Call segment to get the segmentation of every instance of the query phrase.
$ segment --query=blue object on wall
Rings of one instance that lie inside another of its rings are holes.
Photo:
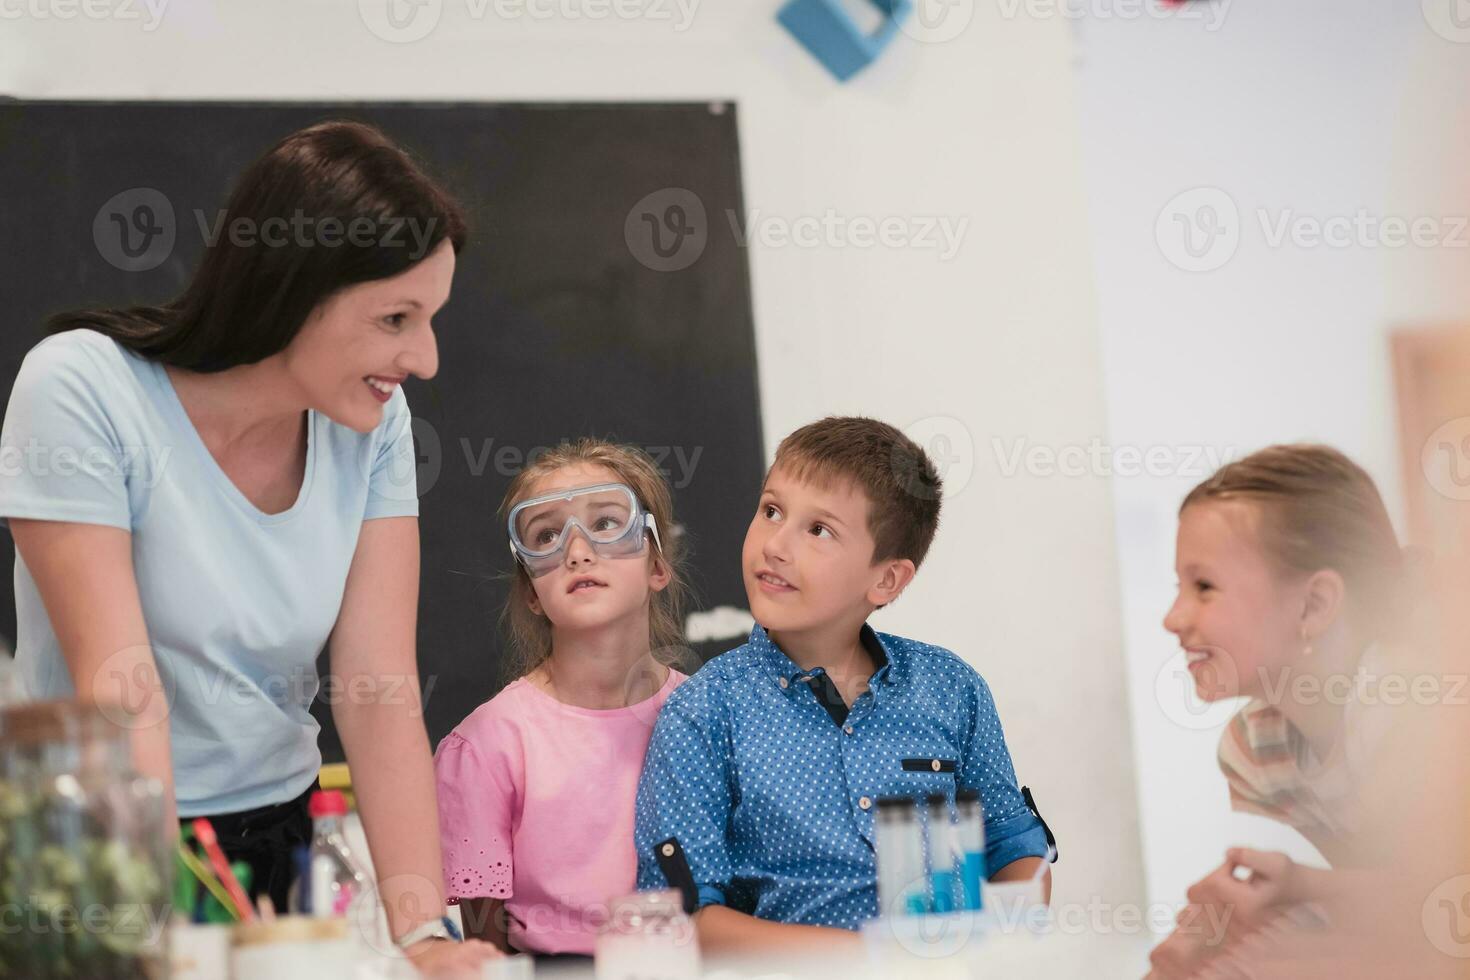
[[[871,34],[865,34],[842,6],[842,0],[788,0],[777,15],[778,21],[840,81],[844,81],[878,57],[898,32],[902,20],[913,11],[913,0],[869,0],[883,16],[883,23]]]

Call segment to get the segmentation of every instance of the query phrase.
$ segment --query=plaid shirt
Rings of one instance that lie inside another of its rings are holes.
[[[1277,707],[1264,699],[1252,699],[1232,719],[1220,739],[1218,761],[1229,785],[1233,810],[1262,815],[1296,828],[1320,849],[1359,831],[1361,798],[1360,786],[1370,755],[1393,720],[1375,680],[1384,677],[1382,654],[1370,647],[1361,660],[1351,693],[1344,702],[1341,729],[1326,759],[1319,758],[1306,738]]]
[[[1305,737],[1278,709],[1263,699],[1255,699],[1234,716],[1222,736],[1219,748],[1219,765],[1229,784],[1232,809],[1261,815],[1292,826],[1314,841],[1322,837],[1340,837],[1349,829],[1344,815],[1352,795],[1351,781],[1340,739],[1326,761],[1319,760]]]

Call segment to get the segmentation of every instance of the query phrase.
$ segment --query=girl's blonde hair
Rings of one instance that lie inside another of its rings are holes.
[[[502,527],[516,503],[531,496],[537,482],[563,468],[578,463],[603,467],[632,489],[642,505],[655,518],[662,547],[660,555],[649,541],[650,560],[662,560],[670,575],[669,584],[661,591],[650,593],[649,609],[650,645],[654,658],[671,667],[688,662],[682,618],[688,594],[682,550],[682,535],[675,526],[671,491],[651,458],[639,448],[589,438],[562,443],[533,459],[512,479],[498,511]],[[524,677],[545,662],[552,652],[552,631],[549,619],[530,610],[529,601],[536,594],[526,569],[518,561],[513,569],[509,595],[501,620],[510,640],[505,669],[509,678]]]
[[[1306,574],[1329,568],[1341,575],[1347,587],[1349,622],[1367,642],[1389,639],[1399,634],[1410,609],[1413,577],[1407,553],[1401,548],[1380,493],[1369,474],[1340,451],[1324,445],[1298,444],[1272,446],[1227,464],[1188,493],[1180,507],[1181,514],[1190,505],[1212,501],[1247,500],[1258,504],[1260,542],[1268,558],[1282,571]]]

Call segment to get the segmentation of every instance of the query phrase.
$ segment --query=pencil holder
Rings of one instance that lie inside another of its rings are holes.
[[[348,977],[363,958],[363,950],[353,937],[348,919],[319,919],[290,915],[270,922],[259,921],[235,926],[231,960],[233,980],[321,980],[326,977]]]
[[[197,924],[176,918],[170,929],[170,980],[217,980],[230,976],[231,943],[233,927],[225,924]]]

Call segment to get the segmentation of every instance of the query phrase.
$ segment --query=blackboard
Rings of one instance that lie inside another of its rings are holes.
[[[726,231],[743,212],[736,107],[732,104],[367,104],[0,101],[0,248],[5,258],[6,329],[0,335],[0,389],[6,401],[23,355],[41,338],[45,316],[64,309],[162,302],[180,293],[205,245],[201,230],[223,206],[236,175],[286,133],[328,118],[374,123],[416,156],[464,204],[471,226],[469,246],[459,258],[451,302],[435,319],[442,366],[435,380],[405,384],[419,453],[422,553],[418,646],[427,726],[433,743],[508,680],[499,668],[503,639],[498,627],[510,557],[494,512],[512,474],[536,448],[585,434],[648,447],[669,472],[699,608],[746,605],[739,564],[741,540],[758,492],[764,462],[747,258],[738,237]],[[166,260],[143,272],[120,268],[93,232],[100,211],[118,195],[137,188],[155,188],[172,204],[177,238]],[[15,637],[14,585],[8,575],[0,587],[0,635]],[[318,701],[324,758],[343,758],[327,709]],[[6,566],[14,559],[9,535],[0,535]],[[703,658],[732,642],[696,650]]]

